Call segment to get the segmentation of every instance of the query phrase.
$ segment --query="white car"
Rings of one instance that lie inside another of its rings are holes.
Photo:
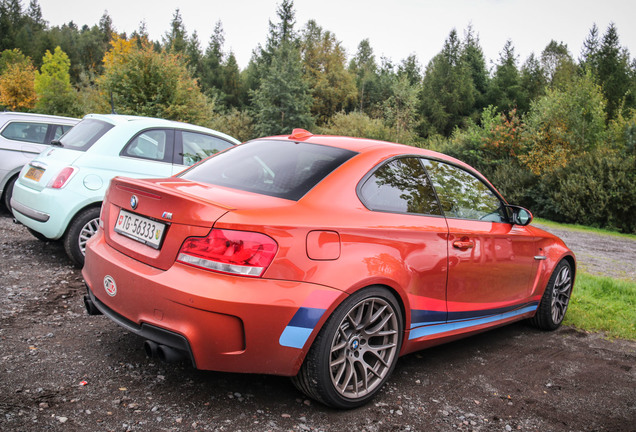
[[[154,118],[130,116],[89,114],[68,133],[61,137],[50,150],[45,151],[23,168],[15,185],[11,202],[13,214],[16,220],[28,227],[35,236],[43,240],[54,240],[63,239],[67,254],[76,265],[83,266],[86,242],[98,228],[101,203],[111,179],[116,176],[139,178],[168,177],[213,154],[239,143],[236,139],[217,131],[189,124]]]
[[[46,149],[51,141],[56,140],[80,121],[79,119],[57,116],[25,113],[5,112],[0,112],[0,196],[7,209],[10,210],[10,201],[14,184],[22,167],[42,151]]]

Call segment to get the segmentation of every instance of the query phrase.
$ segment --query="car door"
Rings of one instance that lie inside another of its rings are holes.
[[[173,171],[173,166],[172,161],[174,149],[174,135],[175,131],[172,129],[159,128],[155,129],[150,129],[140,132],[131,139],[121,151],[120,155],[123,159],[117,162],[120,175],[127,175],[133,177],[168,177],[172,175]]]
[[[409,329],[413,337],[418,337],[418,328],[446,322],[447,244],[447,236],[448,228],[432,186],[426,174],[420,157],[411,156],[398,158],[387,162],[374,171],[362,184],[359,188],[358,194],[362,202],[371,212],[362,220],[356,222],[362,226],[373,227],[367,235],[378,232],[378,238],[368,240],[375,242],[377,246],[387,246],[386,251],[368,262],[378,268],[389,269],[396,265],[400,270],[396,272],[409,279],[401,281],[407,292],[410,321]]]
[[[437,193],[449,227],[449,263],[447,288],[448,322],[493,317],[527,308],[530,297],[533,276],[537,268],[535,257],[538,250],[537,240],[531,235],[526,227],[514,225],[508,221],[503,201],[486,183],[472,173],[460,167],[436,160],[425,160],[425,166]]]

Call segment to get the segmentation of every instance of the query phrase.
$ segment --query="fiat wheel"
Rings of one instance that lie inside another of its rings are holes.
[[[571,266],[567,260],[562,260],[557,266],[550,278],[536,313],[530,322],[536,327],[545,330],[554,330],[560,326],[565,316],[571,295],[573,284],[573,276]]]
[[[293,380],[296,386],[307,395],[328,405],[339,408],[353,408],[364,404],[374,396],[386,381],[393,370],[397,361],[402,341],[403,329],[402,315],[396,299],[388,290],[376,286],[356,293],[344,301],[327,321],[314,342],[299,373]]]
[[[86,245],[87,241],[96,233],[99,227],[99,223],[100,207],[93,207],[81,211],[73,220],[70,225],[64,238],[64,244],[67,254],[76,266],[80,268],[83,267]]]

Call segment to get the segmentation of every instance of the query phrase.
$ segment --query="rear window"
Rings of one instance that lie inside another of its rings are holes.
[[[293,200],[298,200],[336,168],[356,154],[355,152],[343,149],[308,143],[298,143],[291,141],[282,141],[256,140],[234,147],[209,159],[181,174],[180,177],[190,180]]]
[[[85,119],[80,122],[63,136],[61,137],[60,141],[63,147],[70,149],[84,151],[88,150],[92,145],[115,125],[102,121],[94,119]]]

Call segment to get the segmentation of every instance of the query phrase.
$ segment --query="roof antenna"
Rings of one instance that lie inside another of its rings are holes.
[[[117,114],[116,110],[115,112],[114,103],[113,94],[111,90],[110,92],[110,98],[111,110],[111,114]]]

